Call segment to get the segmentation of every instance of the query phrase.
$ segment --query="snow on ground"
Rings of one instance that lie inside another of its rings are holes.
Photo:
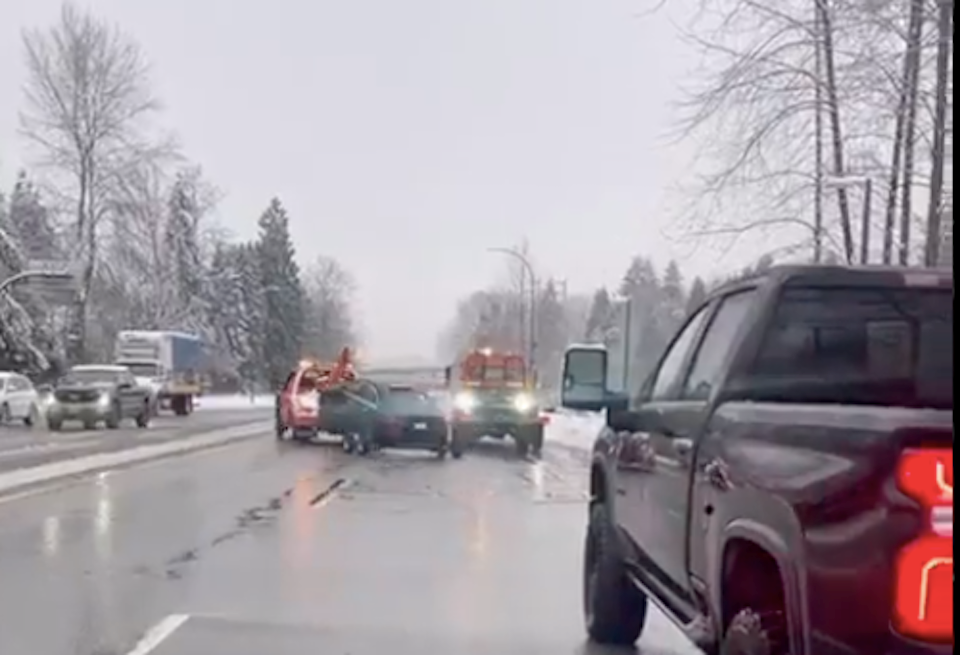
[[[550,415],[545,438],[550,442],[558,443],[567,446],[578,448],[590,449],[604,422],[603,415],[596,413],[584,413],[561,410]]]
[[[253,396],[240,394],[236,395],[216,395],[202,396],[194,400],[196,409],[232,410],[255,409],[273,407],[275,400],[274,396],[270,395],[257,395]]]

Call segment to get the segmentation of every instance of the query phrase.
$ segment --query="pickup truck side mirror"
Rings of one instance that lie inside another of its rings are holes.
[[[639,432],[650,433],[660,433],[664,431],[661,414],[657,410],[645,409],[641,405],[640,409],[629,410],[625,407],[619,410],[610,410],[607,423],[614,431],[619,432],[623,431],[631,433]]]
[[[583,411],[601,411],[605,409],[612,413],[625,411],[629,405],[628,397],[624,394],[611,392],[607,387],[608,354],[605,349],[594,347],[571,347],[566,352],[564,358],[561,399],[561,405],[566,408]]]

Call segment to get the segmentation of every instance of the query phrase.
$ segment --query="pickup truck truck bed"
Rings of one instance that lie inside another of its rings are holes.
[[[565,357],[563,404],[574,409],[606,409],[608,422],[595,443],[591,476],[591,505],[584,563],[584,600],[588,632],[596,642],[627,644],[635,641],[643,630],[648,602],[658,604],[705,652],[726,655],[896,655],[944,654],[953,651],[953,370],[953,276],[923,270],[798,266],[776,268],[768,274],[720,289],[686,320],[638,397],[630,400],[605,389],[606,353],[595,348],[571,348]]]

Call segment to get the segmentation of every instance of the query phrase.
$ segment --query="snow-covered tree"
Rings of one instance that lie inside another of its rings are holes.
[[[537,330],[536,368],[539,379],[546,385],[552,385],[559,380],[563,353],[569,341],[569,328],[566,322],[566,312],[554,280],[548,280],[538,295],[536,324]]]
[[[199,171],[181,172],[177,177],[170,192],[169,203],[169,213],[164,230],[163,243],[170,273],[170,281],[176,286],[175,293],[185,316],[185,327],[198,328],[203,321],[200,314],[203,295],[202,281],[204,270],[199,241],[199,226],[203,210],[198,198],[197,182]]]
[[[300,359],[305,325],[305,300],[293,243],[289,231],[289,218],[279,199],[274,198],[259,219],[259,238],[257,246],[264,303],[263,359],[266,381],[273,387],[282,383],[291,368]]]
[[[18,240],[25,258],[30,261],[37,260],[49,261],[59,259],[62,253],[57,233],[49,210],[42,200],[39,192],[25,171],[20,171],[10,196],[7,220],[12,236]]]
[[[322,256],[304,271],[303,284],[305,296],[305,312],[306,320],[303,339],[305,354],[330,361],[336,358],[343,347],[355,345],[357,340],[351,313],[352,296],[355,288],[355,283],[350,275],[336,259]]]
[[[584,337],[588,342],[606,343],[607,338],[614,326],[614,311],[609,292],[606,288],[601,288],[595,292],[589,312]]]
[[[691,285],[686,304],[686,314],[688,315],[697,309],[706,301],[708,294],[707,286],[702,278],[696,277]]]

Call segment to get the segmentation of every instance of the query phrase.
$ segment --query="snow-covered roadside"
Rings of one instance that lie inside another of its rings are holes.
[[[583,413],[560,410],[559,412],[551,414],[547,428],[546,437],[547,441],[561,444],[566,446],[585,449],[589,449],[603,425],[603,416],[597,413]]]
[[[238,394],[236,395],[215,395],[201,396],[195,400],[195,408],[199,410],[230,410],[259,409],[273,407],[275,400],[274,396],[270,395],[256,395],[252,397],[248,395]]]

